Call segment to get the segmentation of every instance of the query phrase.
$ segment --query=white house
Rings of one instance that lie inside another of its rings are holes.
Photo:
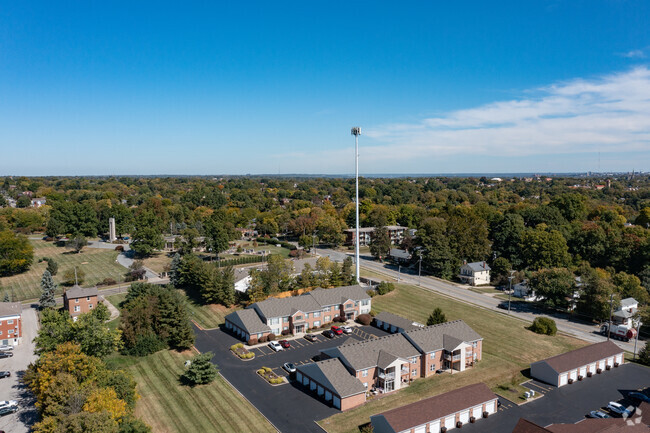
[[[638,303],[635,299],[630,297],[622,300],[619,307],[613,314],[613,322],[618,325],[625,325],[632,328],[636,328],[639,324],[637,315],[638,309]]]
[[[480,285],[486,285],[490,283],[490,268],[484,260],[483,262],[465,263],[461,266],[460,271],[459,278],[461,282],[475,286]]]

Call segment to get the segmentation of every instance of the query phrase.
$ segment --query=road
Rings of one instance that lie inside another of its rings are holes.
[[[21,381],[29,364],[38,358],[34,355],[34,345],[33,341],[38,331],[37,313],[35,309],[23,306],[22,315],[22,326],[23,334],[21,343],[13,349],[14,357],[0,360],[0,370],[7,370],[11,372],[11,377],[0,379],[0,400],[17,400],[20,408],[16,413],[0,417],[0,430],[15,433],[26,433],[30,431],[30,426],[38,420],[38,414],[34,404],[35,400],[31,393]]]
[[[419,285],[423,288],[470,304],[493,310],[502,314],[508,314],[497,307],[503,300],[469,290],[467,286],[459,285],[432,277],[423,275],[420,280],[417,274],[408,274],[404,267],[400,273],[396,266],[378,262],[368,255],[362,255],[360,259],[362,268],[386,275],[407,284]],[[537,311],[530,306],[526,311],[511,311],[510,315],[531,323],[537,317],[549,317],[556,321],[558,330],[581,339],[592,343],[605,341],[606,337],[597,334],[598,326],[578,320],[567,315],[554,314],[552,316],[544,312]],[[329,249],[317,249],[316,252],[321,255],[328,255],[332,260],[341,261],[347,257],[346,253]],[[611,339],[617,345],[630,353],[634,353],[634,341],[624,342]],[[637,345],[637,354],[644,345],[644,341],[640,339]]]

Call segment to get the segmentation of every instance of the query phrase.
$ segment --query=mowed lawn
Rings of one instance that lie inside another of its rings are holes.
[[[236,310],[242,308],[238,306],[230,308],[217,304],[211,304],[203,305],[190,298],[185,295],[184,291],[180,290],[180,293],[186,296],[187,304],[191,320],[195,321],[202,329],[212,329],[217,327],[225,322],[225,316]]]
[[[192,388],[180,384],[179,377],[183,370],[183,362],[192,357],[193,353],[189,351],[182,353],[164,350],[142,358],[138,358],[128,367],[138,384],[137,388],[141,398],[136,405],[136,415],[149,424],[155,433],[242,432],[275,432],[275,430],[256,409],[239,394],[219,375],[212,384]]]
[[[41,294],[40,283],[43,273],[47,267],[47,261],[38,262],[39,258],[47,257],[55,260],[58,264],[58,272],[54,279],[59,286],[58,293],[62,293],[64,288],[60,285],[65,271],[76,267],[85,273],[85,280],[81,285],[85,287],[94,285],[102,281],[106,278],[111,278],[118,282],[123,281],[126,269],[116,262],[118,252],[112,250],[91,248],[85,247],[80,254],[76,254],[63,247],[57,247],[53,243],[40,240],[30,240],[34,248],[34,261],[29,271],[13,276],[0,278],[0,284],[4,291],[8,292],[14,301],[39,298]]]
[[[517,384],[527,379],[522,374],[532,362],[586,345],[584,341],[561,335],[552,337],[539,335],[525,329],[528,323],[496,312],[465,304],[418,287],[407,285],[396,285],[396,290],[386,295],[374,297],[371,305],[376,312],[388,311],[425,324],[427,318],[435,307],[440,307],[449,321],[459,319],[463,320],[483,337],[483,359],[478,365],[462,373],[450,375],[445,374],[415,381],[407,388],[396,393],[369,401],[361,407],[335,415],[318,423],[330,433],[359,432],[358,427],[368,422],[370,415],[394,408],[473,383],[483,382],[496,392],[499,385]]]
[[[159,252],[152,255],[153,256],[148,257],[143,260],[144,266],[159,274],[167,270],[169,265],[171,264],[172,258],[167,253],[163,252]]]

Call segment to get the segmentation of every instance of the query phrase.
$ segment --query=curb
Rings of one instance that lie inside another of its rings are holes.
[[[281,433],[279,429],[261,412],[257,409],[258,408],[254,405],[235,387],[219,372],[219,374],[226,383],[233,389],[245,400],[262,415],[263,418],[274,428],[275,428],[278,433]]]

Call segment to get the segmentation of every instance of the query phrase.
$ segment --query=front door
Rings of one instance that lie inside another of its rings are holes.
[[[394,380],[389,380],[385,382],[384,387],[385,392],[389,392],[394,390]]]
[[[300,333],[304,332],[304,325],[296,325],[294,328],[294,333]]]

